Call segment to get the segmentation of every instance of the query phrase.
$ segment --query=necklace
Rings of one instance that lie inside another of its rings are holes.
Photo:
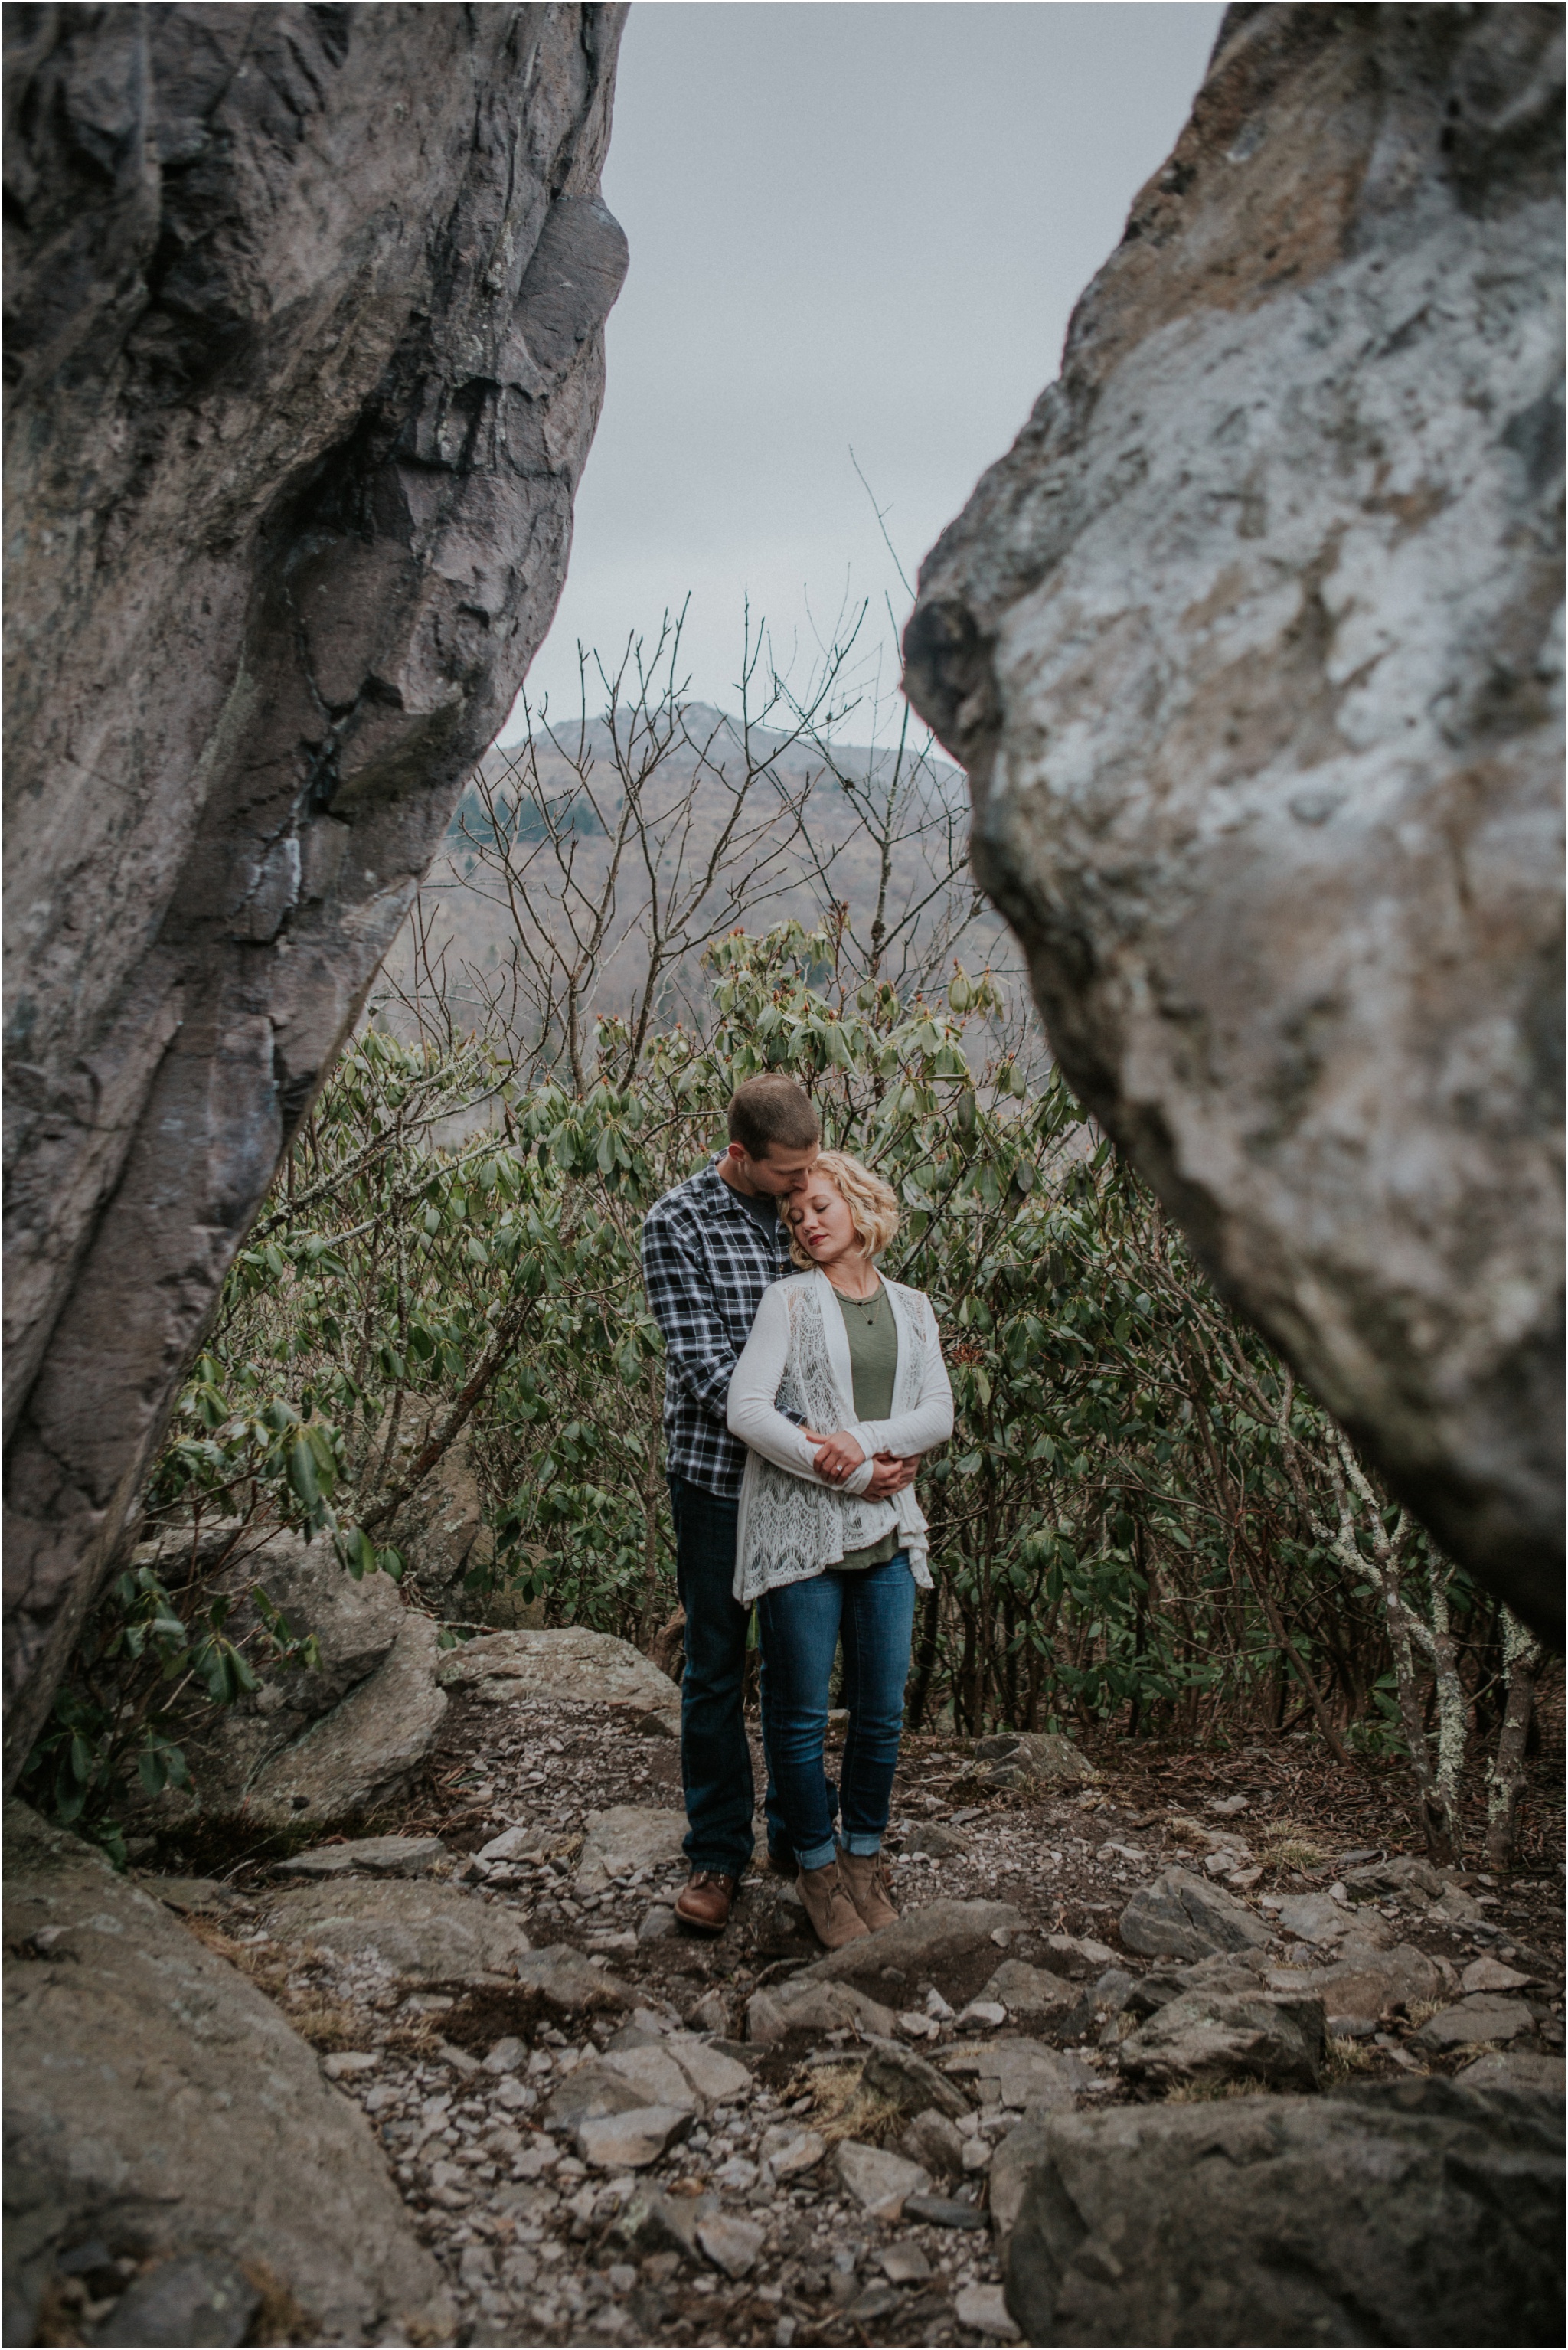
[[[863,1298],[837,1290],[842,1305],[846,1308],[852,1304],[858,1308],[867,1328],[874,1326],[879,1314],[883,1295],[883,1285],[879,1283],[877,1287],[867,1297]]]

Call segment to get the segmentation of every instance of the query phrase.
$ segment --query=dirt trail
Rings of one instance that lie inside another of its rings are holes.
[[[569,1944],[584,1957],[555,2002],[498,1970],[477,1983],[337,1938],[334,1948],[290,1918],[302,1897],[261,1863],[232,1870],[227,1900],[191,1919],[281,2000],[378,2131],[399,2186],[452,2281],[465,2341],[476,2343],[939,2344],[1011,2339],[987,2196],[1021,2113],[971,2064],[954,2074],[966,2105],[946,2176],[926,2159],[943,2225],[913,2208],[881,2217],[854,2191],[840,2141],[919,2159],[907,2109],[859,2077],[869,2043],[854,2025],[797,2029],[765,2049],[743,2041],[749,2000],[788,1984],[818,1952],[784,1879],[753,1876],[722,1942],[676,1931],[667,1906],[684,1877],[673,1824],[594,1890],[579,1874],[589,1815],[628,1804],[649,1814],[680,1807],[678,1752],[669,1736],[631,1732],[612,1708],[528,1701],[498,1706],[459,1694],[424,1801],[383,1827],[442,1837],[444,1898],[481,1905],[542,1950]],[[1272,1937],[1258,1963],[1306,1965],[1314,1950],[1283,1928],[1280,1905],[1318,1893],[1411,1842],[1399,1782],[1340,1773],[1293,1739],[1216,1756],[1107,1746],[1095,1783],[1048,1793],[952,1738],[908,1739],[894,1799],[895,1891],[906,1917],[941,1898],[1012,1904],[1019,1923],[981,1932],[912,1971],[881,1970],[862,1986],[901,2020],[894,2036],[938,2065],[1016,2040],[1076,2054],[1077,2104],[1097,2107],[1140,2094],[1118,2065],[1131,2012],[1116,2012],[1116,1976],[1141,1982],[1155,1962],[1122,1946],[1118,1925],[1130,1897],[1174,1864],[1246,1899]],[[1463,1970],[1486,1957],[1528,1981],[1529,2029],[1513,2045],[1542,2058],[1563,2053],[1561,1911],[1554,1869],[1497,1887],[1476,1876],[1442,1887],[1446,1909],[1415,1893],[1361,1913],[1437,1963],[1439,1998],[1331,2041],[1324,2082],[1464,2067],[1478,2049],[1412,2045],[1432,2006],[1461,1996]],[[651,2166],[591,2168],[574,2151],[571,2077],[611,2053],[691,2049],[690,2032],[726,2060]],[[1074,1997],[1047,2018],[961,2012],[1003,1963],[1019,1960],[1074,1981]],[[481,1868],[472,1855],[514,1827],[522,1852]],[[609,1984],[598,2012],[582,1987]],[[387,1884],[389,1912],[411,1896]]]

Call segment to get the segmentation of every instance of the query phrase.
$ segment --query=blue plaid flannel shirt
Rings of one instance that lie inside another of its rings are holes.
[[[661,1196],[647,1215],[642,1235],[642,1262],[649,1305],[662,1331],[666,1348],[664,1423],[668,1471],[718,1494],[739,1497],[746,1450],[729,1431],[725,1418],[728,1386],[766,1289],[793,1270],[786,1229],[780,1221],[775,1236],[767,1234],[719,1175],[717,1159]]]

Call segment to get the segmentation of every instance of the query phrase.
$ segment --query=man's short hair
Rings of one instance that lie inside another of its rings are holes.
[[[772,1144],[791,1149],[805,1149],[820,1143],[820,1127],[810,1097],[797,1083],[782,1076],[762,1076],[745,1081],[735,1092],[729,1106],[728,1129],[731,1141],[739,1143],[750,1158],[764,1159]]]

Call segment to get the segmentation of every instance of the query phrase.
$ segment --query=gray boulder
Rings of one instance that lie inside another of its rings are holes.
[[[258,1619],[251,1587],[256,1586],[298,1635],[314,1634],[321,1659],[318,1669],[262,1674],[259,1689],[215,1714],[204,1707],[182,1739],[195,1794],[170,1788],[152,1805],[153,1816],[174,1822],[197,1808],[208,1818],[269,1829],[327,1831],[349,1825],[391,1808],[433,1748],[449,1702],[437,1679],[437,1627],[408,1607],[395,1584],[379,1573],[355,1579],[340,1563],[328,1536],[308,1543],[285,1530],[247,1554],[217,1580],[238,1599],[229,1627],[237,1638],[255,1629]]]
[[[1019,1932],[1026,1921],[1011,1904],[984,1900],[940,1899],[906,1912],[893,1924],[825,1956],[805,1970],[807,1977],[819,1981],[878,1981],[886,1967],[898,1968],[912,1981],[952,1976],[980,1957],[988,1957],[994,1951],[993,1934]]]
[[[1415,2035],[1416,2045],[1433,2050],[1475,2044],[1505,2043],[1532,2031],[1534,2019],[1524,2001],[1487,1994],[1474,1994],[1464,1997],[1430,2017]]]
[[[574,495],[603,396],[603,321],[622,281],[627,244],[598,196],[622,11],[360,7],[339,14],[286,0],[270,8],[66,10],[35,19],[15,57],[7,261],[10,385],[6,785],[28,817],[8,827],[7,910],[7,1776],[26,1753],[226,1274],[441,839],[464,780],[505,717],[561,592]]]
[[[574,1627],[553,1630],[502,1632],[484,1635],[448,1653],[440,1675],[444,1687],[466,1686],[483,1701],[504,1705],[521,1698],[544,1697],[553,1701],[623,1707],[643,1725],[679,1736],[680,1704],[680,1688],[635,1647],[612,1636]]]
[[[1562,1299],[1560,1168],[1561,716],[1554,679],[1561,552],[1561,20],[1545,8],[1303,10],[1282,5],[1231,8],[1191,119],[1072,319],[1060,376],[924,565],[905,641],[909,695],[971,776],[975,871],[1020,935],[1054,1049],[1075,1090],[1151,1181],[1227,1295],[1264,1330],[1442,1540],[1562,1646]]]
[[[1347,1947],[1331,1966],[1307,1969],[1271,1968],[1265,1977],[1269,1988],[1277,1992],[1314,1994],[1322,2001],[1331,2033],[1336,2022],[1374,2022],[1395,2010],[1443,1997],[1443,1975],[1434,1960],[1414,1946],[1402,1944],[1386,1950],[1362,1945]]]
[[[514,1913],[452,1886],[426,1881],[351,1879],[288,1890],[275,1897],[265,1914],[267,1927],[277,1940],[293,1947],[315,1946],[346,1957],[373,1959],[396,1976],[415,1982],[446,1982],[513,1973],[533,1947]]]
[[[574,1890],[579,1896],[602,1892],[614,1881],[639,1868],[652,1869],[680,1862],[688,1825],[684,1810],[638,1805],[618,1805],[587,1814],[585,1837],[576,1869]]]
[[[1269,1939],[1269,1928],[1240,1898],[1176,1866],[1131,1897],[1118,1926],[1126,1948],[1144,1955],[1198,1960],[1213,1954],[1264,1945]]]
[[[1471,2091],[1434,2078],[1320,2097],[1246,2099],[1054,2116],[1042,2125],[1008,2247],[1006,2299],[1026,2341],[1067,2345],[1297,2345],[1314,2343],[1517,2345],[1561,2340],[1562,2104],[1508,2091]]]
[[[1009,2015],[1023,2022],[1037,2022],[1048,2017],[1056,2018],[1077,2005],[1078,1987],[1054,1973],[1018,1960],[1009,1960],[996,1970],[978,1994],[982,2001],[998,2002],[1007,2009]]]
[[[1164,2091],[1176,2085],[1254,2081],[1268,2088],[1310,2092],[1318,2087],[1326,2050],[1324,2010],[1321,1999],[1308,1996],[1184,1993],[1162,2006],[1119,2045],[1119,2065],[1127,2078]]]
[[[166,1908],[119,1876],[80,1841],[48,1829],[20,1804],[6,1807],[6,1877],[5,2068],[7,2340],[33,2341],[40,2299],[58,2262],[95,2236],[145,2257],[166,2256],[141,2297],[209,2307],[215,2326],[234,2314],[212,2303],[234,2266],[262,2265],[301,2303],[320,2340],[376,2341],[389,2329],[445,2340],[453,2319],[440,2273],[388,2176],[383,2156],[359,2110],[327,2082],[317,2056],[248,1980],[198,1942]],[[107,2341],[227,2340],[238,2334],[135,2331],[139,2303],[129,2293]]]

